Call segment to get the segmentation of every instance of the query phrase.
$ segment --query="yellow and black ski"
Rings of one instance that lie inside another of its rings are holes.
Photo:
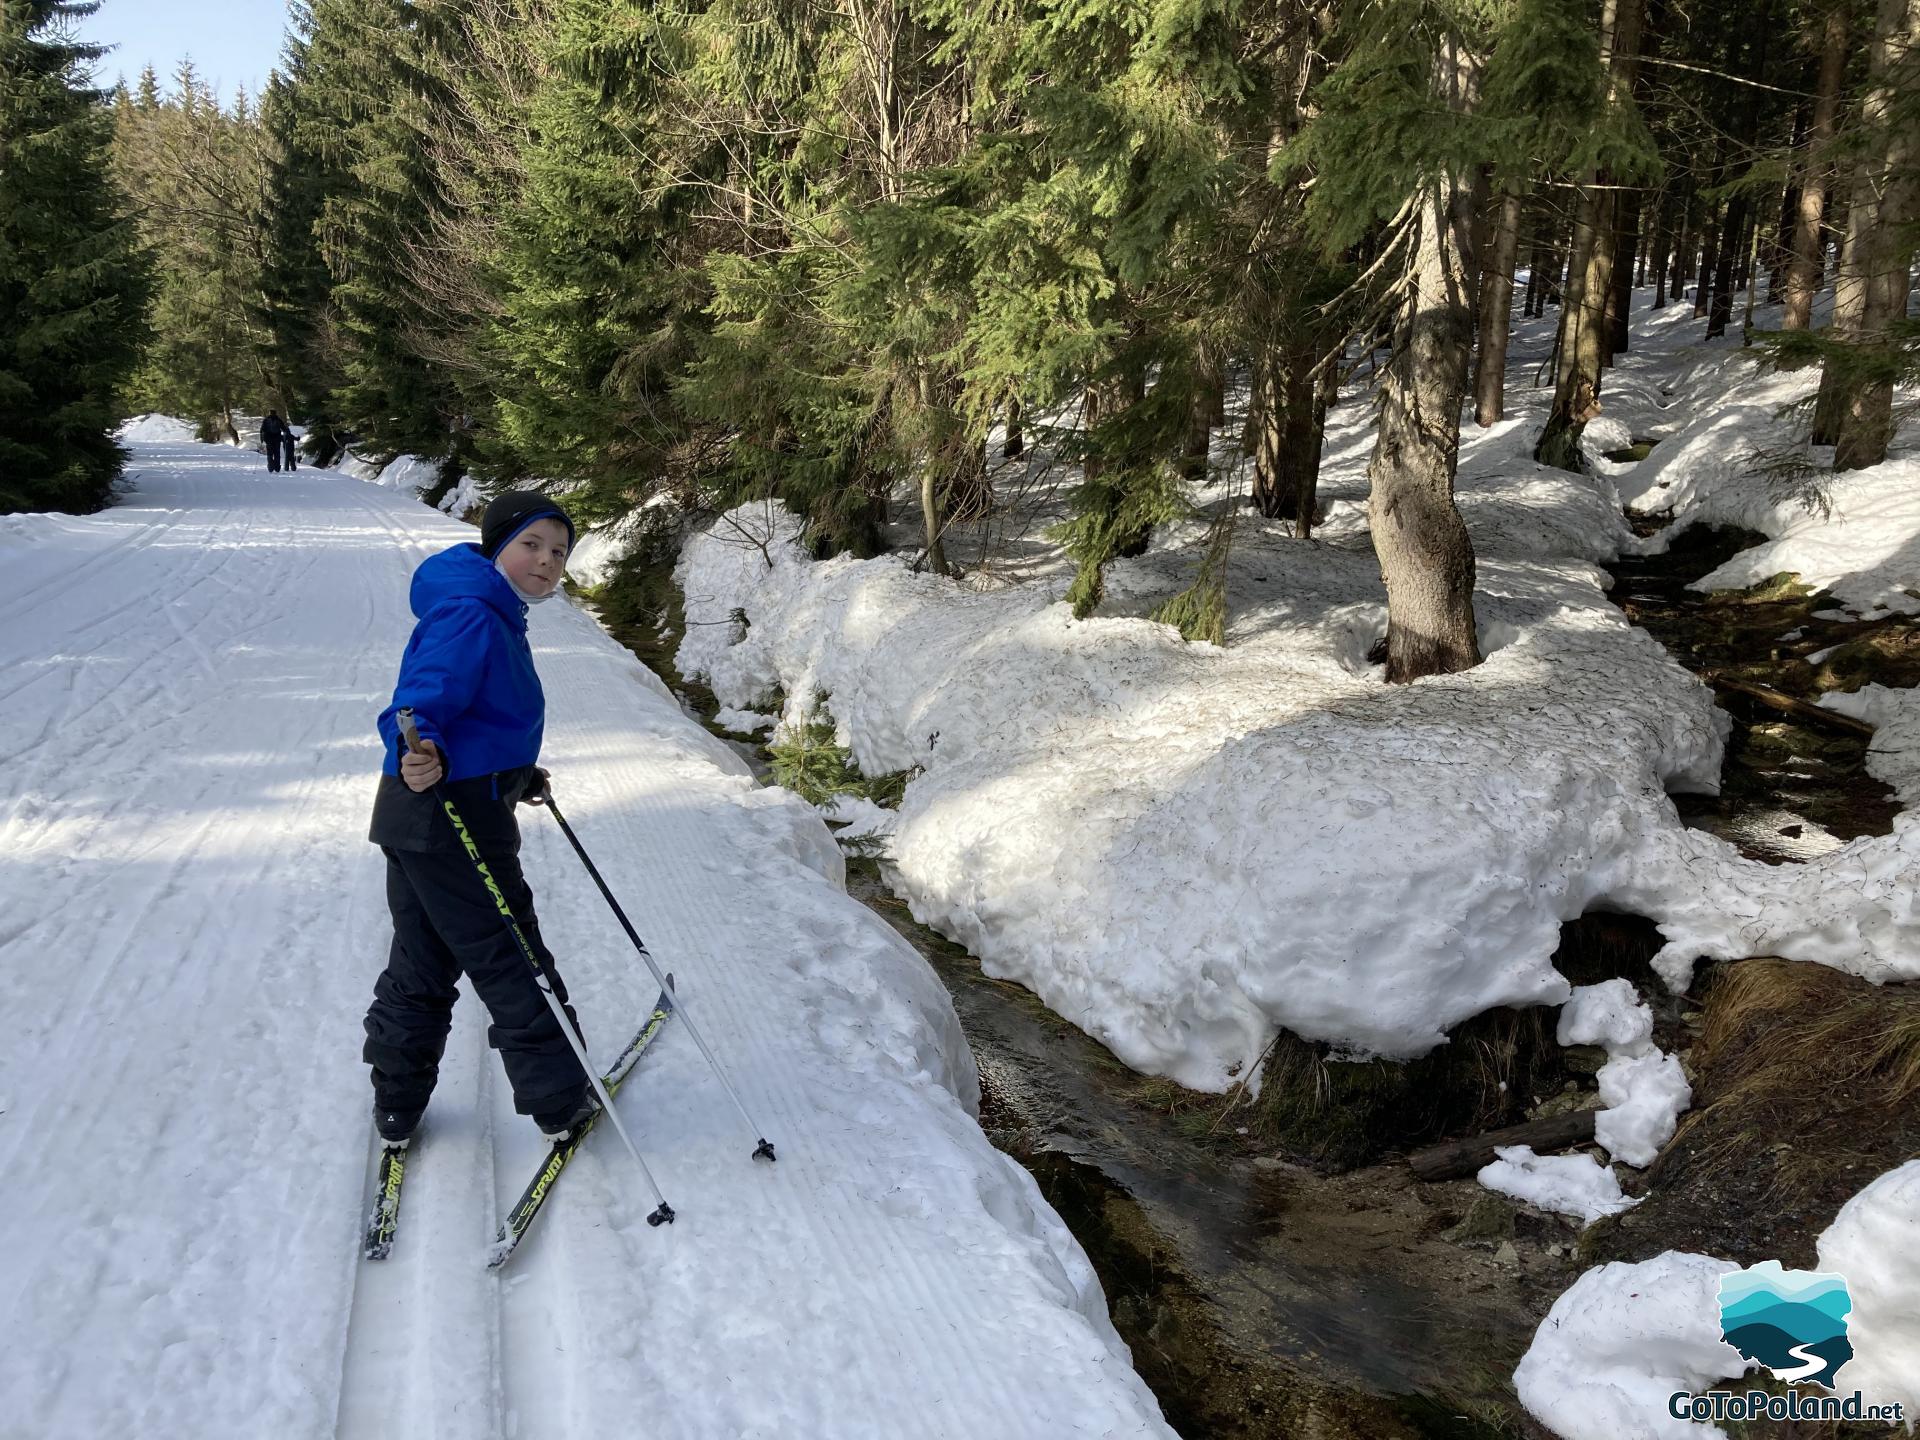
[[[569,1138],[552,1146],[543,1164],[503,1222],[489,1255],[489,1268],[497,1268],[508,1261],[542,1207],[555,1181],[597,1122],[600,1112],[596,1111]],[[660,992],[653,1011],[644,1025],[601,1078],[609,1096],[615,1094],[674,1011],[671,973],[665,977],[668,987]]]
[[[368,1260],[385,1260],[391,1251],[397,1226],[402,1186],[404,1179],[408,1150],[383,1148],[376,1174],[373,1208],[364,1239],[363,1254]]]

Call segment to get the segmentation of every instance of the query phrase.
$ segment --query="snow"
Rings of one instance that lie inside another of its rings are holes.
[[[1839,614],[1897,611],[1920,614],[1920,457],[1909,457],[1833,477],[1827,488],[1831,512],[1823,516],[1792,500],[1773,499],[1750,485],[1733,491],[1700,511],[1722,523],[1733,523],[1774,536],[1768,543],[1743,552],[1695,583],[1702,590],[1742,588],[1760,583],[1779,573],[1792,572],[1811,588],[1829,590],[1844,608]]]
[[[1595,1117],[1595,1138],[1615,1159],[1636,1167],[1649,1166],[1675,1131],[1678,1116],[1691,1105],[1692,1092],[1679,1058],[1654,1050],[1639,1054],[1614,1054],[1600,1070],[1597,1077],[1603,1108]]]
[[[1720,1427],[1671,1418],[1666,1407],[1674,1391],[1695,1392],[1746,1373],[1747,1362],[1721,1338],[1718,1304],[1719,1277],[1741,1268],[1731,1262],[1671,1250],[1640,1264],[1613,1262],[1589,1270],[1556,1300],[1513,1376],[1518,1396],[1530,1412],[1563,1440],[1688,1440],[1727,1439]]]
[[[484,504],[484,498],[481,494],[477,483],[471,473],[463,476],[441,498],[436,508],[455,518],[466,518],[470,510]]]
[[[742,734],[755,734],[776,724],[779,718],[778,714],[766,713],[744,709],[722,708],[715,712],[714,722],[723,728]]]
[[[1611,1263],[1589,1270],[1556,1300],[1514,1375],[1516,1390],[1529,1411],[1562,1440],[1613,1440],[1617,1437],[1723,1437],[1718,1427],[1671,1419],[1666,1404],[1673,1391],[1695,1392],[1744,1375],[1748,1363],[1720,1338],[1719,1279],[1741,1267],[1709,1256],[1670,1251],[1640,1264]],[[1834,1376],[1842,1396],[1859,1389],[1868,1404],[1902,1403],[1910,1420],[1920,1409],[1920,1159],[1878,1177],[1845,1205],[1817,1242],[1818,1270],[1844,1276],[1852,1303],[1846,1330],[1855,1355]]]
[[[1901,1403],[1909,1420],[1920,1416],[1920,1158],[1877,1178],[1844,1206],[1817,1243],[1819,1269],[1846,1275],[1852,1307],[1847,1330],[1856,1355],[1834,1377],[1844,1390],[1860,1389],[1868,1403]]]
[[[1638,1167],[1649,1165],[1677,1127],[1677,1117],[1691,1104],[1691,1090],[1680,1061],[1652,1046],[1653,1016],[1628,980],[1617,977],[1593,986],[1576,987],[1562,1010],[1557,1032],[1559,1044],[1603,1045],[1610,1057],[1597,1074],[1603,1109],[1596,1117],[1596,1138],[1614,1159]]]
[[[643,521],[639,516],[630,516],[588,530],[580,534],[567,559],[567,574],[576,582],[589,588],[601,586],[610,578],[614,569],[632,550],[638,540]],[[642,511],[655,508],[660,496],[642,506]]]
[[[1496,1160],[1481,1168],[1476,1179],[1486,1187],[1543,1210],[1574,1216],[1587,1224],[1605,1216],[1623,1212],[1641,1201],[1624,1196],[1612,1171],[1587,1154],[1538,1157],[1530,1146],[1496,1147]]]
[[[1562,1045],[1602,1045],[1615,1054],[1643,1054],[1650,1043],[1653,1027],[1652,1010],[1641,1001],[1631,981],[1617,977],[1595,985],[1575,987],[1561,1011],[1557,1029],[1557,1042]]]
[[[1135,1068],[1217,1092],[1247,1074],[1280,1026],[1349,1055],[1417,1056],[1488,1007],[1563,1003],[1572,988],[1550,965],[1562,923],[1596,907],[1647,915],[1662,927],[1661,978],[1684,990],[1697,959],[1772,954],[1831,965],[1874,981],[1920,977],[1920,827],[1904,814],[1893,836],[1856,840],[1801,866],[1769,867],[1680,822],[1668,792],[1716,790],[1727,722],[1707,690],[1607,600],[1598,561],[1644,548],[1619,511],[1651,465],[1670,504],[1703,505],[1755,461],[1743,427],[1771,427],[1783,382],[1690,343],[1673,313],[1640,310],[1637,348],[1609,374],[1609,403],[1627,433],[1668,437],[1638,467],[1599,460],[1591,478],[1533,464],[1541,396],[1517,389],[1515,419],[1464,435],[1458,497],[1479,558],[1476,609],[1486,662],[1468,673],[1389,688],[1365,655],[1385,629],[1384,593],[1364,525],[1371,408],[1349,398],[1333,412],[1321,485],[1329,512],[1312,543],[1243,511],[1229,562],[1228,646],[1189,644],[1145,615],[1193,579],[1206,520],[1162,526],[1145,556],[1113,564],[1100,613],[1075,622],[1063,601],[1069,566],[1026,554],[998,574],[956,582],[910,569],[910,556],[811,560],[794,514],[764,503],[738,507],[685,545],[678,572],[691,624],[676,662],[731,707],[751,708],[784,691],[790,719],[820,704],[866,774],[921,767],[900,808],[887,876],[918,919],[970,948],[989,974],[1021,982]],[[1678,1094],[1665,1066],[1620,1073],[1633,1093]],[[1637,1153],[1657,1130],[1650,1100],[1621,1142]]]
[[[245,451],[183,444],[140,444],[138,493],[95,517],[12,516],[0,528],[0,742],[12,762],[0,774],[0,998],[9,1020],[0,1065],[9,1222],[0,1365],[8,1434],[186,1436],[235,1431],[290,1437],[588,1435],[915,1437],[1171,1436],[1113,1329],[1089,1261],[1023,1169],[989,1145],[976,1122],[977,1075],[947,993],[917,953],[841,888],[842,859],[820,817],[782,791],[757,787],[733,752],[686,717],[660,682],[567,601],[535,608],[531,636],[553,703],[545,756],[566,814],[782,1156],[769,1168],[678,1020],[663,1032],[618,1102],[680,1218],[649,1229],[629,1158],[602,1133],[570,1167],[521,1253],[498,1275],[482,1264],[497,1221],[544,1153],[532,1124],[514,1113],[476,1001],[457,1006],[438,1091],[413,1148],[397,1247],[384,1265],[356,1257],[374,1159],[358,1025],[388,944],[381,855],[364,840],[379,750],[372,728],[408,633],[407,577],[421,558],[472,533],[401,492],[320,470],[273,478]],[[626,1041],[655,989],[555,825],[527,814],[522,858],[595,1056]]]
[[[187,420],[159,414],[146,414],[129,419],[120,426],[116,433],[118,440],[127,445],[160,442],[192,442],[195,437],[195,426]]]
[[[370,461],[349,447],[344,447],[334,469],[337,473],[372,485],[399,490],[410,498],[438,484],[442,460],[403,454],[383,465]]]
[[[1875,725],[1876,731],[1865,760],[1869,773],[1894,788],[1900,804],[1908,810],[1920,808],[1920,692],[1868,683],[1855,692],[1833,692],[1821,697],[1821,705]]]
[[[860,796],[838,795],[822,811],[828,818],[846,827],[837,832],[836,839],[845,848],[852,848],[856,842],[883,840],[894,832],[896,817],[894,812]]]

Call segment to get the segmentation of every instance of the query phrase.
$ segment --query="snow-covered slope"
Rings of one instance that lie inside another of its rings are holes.
[[[387,945],[380,854],[364,840],[378,751],[372,728],[408,632],[407,575],[421,557],[472,532],[398,493],[323,471],[270,477],[246,454],[175,443],[138,447],[128,502],[95,517],[13,516],[0,526],[0,943],[0,1173],[7,1175],[6,1263],[0,1266],[0,1436],[74,1440],[105,1436],[786,1437],[1170,1435],[1111,1327],[1089,1263],[1022,1169],[988,1145],[973,1118],[978,1080],[946,994],[918,956],[838,887],[840,857],[819,820],[782,792],[761,790],[637,662],[564,603],[535,610],[532,634],[550,701],[547,761],[570,818],[781,1152],[769,1170],[681,1027],[669,1026],[620,1101],[680,1220],[651,1230],[630,1164],[604,1133],[568,1171],[527,1247],[499,1276],[482,1268],[497,1218],[541,1153],[530,1123],[514,1115],[475,1000],[459,1005],[440,1088],[419,1140],[394,1259],[370,1266],[356,1255],[372,1156],[358,1024]],[[529,813],[523,857],[596,1055],[608,1055],[636,1026],[654,988],[554,827]]]

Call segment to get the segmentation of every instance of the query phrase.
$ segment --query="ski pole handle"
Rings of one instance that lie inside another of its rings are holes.
[[[415,724],[412,708],[401,708],[396,715],[396,719],[409,753],[422,753],[422,743]]]

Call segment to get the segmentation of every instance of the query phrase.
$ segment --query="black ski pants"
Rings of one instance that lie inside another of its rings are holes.
[[[419,851],[382,847],[387,863],[387,893],[395,931],[387,967],[376,982],[374,999],[365,1020],[364,1059],[371,1065],[376,1109],[406,1112],[424,1109],[433,1090],[451,1022],[458,978],[465,973],[492,1018],[488,1042],[499,1052],[520,1113],[546,1118],[571,1112],[584,1098],[588,1080],[486,887],[465,852],[447,848]],[[532,895],[515,854],[488,853],[486,862],[563,1005],[568,993],[540,936]]]

